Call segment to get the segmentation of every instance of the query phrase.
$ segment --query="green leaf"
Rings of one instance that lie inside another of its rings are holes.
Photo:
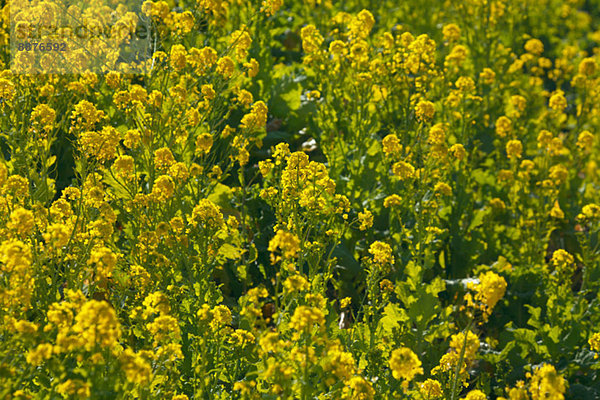
[[[410,306],[408,313],[410,319],[423,329],[426,327],[427,323],[433,319],[439,310],[439,300],[435,295],[428,293],[421,288],[417,294],[417,301]]]
[[[401,323],[408,321],[408,317],[405,310],[395,304],[391,303],[385,307],[383,312],[383,316],[380,321],[380,327],[386,334],[391,334],[394,328],[399,327]]]
[[[236,260],[240,258],[241,257],[242,251],[237,247],[227,243],[225,243],[219,248],[218,255],[226,259],[232,260]]]
[[[218,183],[212,191],[207,197],[210,201],[226,209],[230,208],[230,201],[233,195],[232,191],[230,187],[220,183]]]
[[[527,307],[531,315],[531,316],[527,322],[528,324],[529,325],[537,329],[540,329],[541,327],[540,319],[541,309],[540,307],[534,307],[527,304],[525,306]]]

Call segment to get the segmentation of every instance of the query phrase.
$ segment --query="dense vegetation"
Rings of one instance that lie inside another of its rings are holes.
[[[175,0],[130,4],[96,0],[66,9],[61,1],[13,2],[2,7],[0,81],[0,399],[422,399],[600,399],[600,244],[600,67],[600,2],[593,0],[402,0]],[[39,52],[15,49],[10,26],[58,19],[67,12],[88,24],[138,26],[145,17],[151,23],[152,51],[139,74],[118,68],[108,60],[128,43],[126,36],[63,54],[70,70],[54,71],[60,53],[57,46]],[[91,54],[106,54],[101,70],[93,70]]]

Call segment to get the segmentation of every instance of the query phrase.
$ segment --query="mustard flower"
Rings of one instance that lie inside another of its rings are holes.
[[[525,50],[530,54],[538,56],[542,54],[544,50],[544,46],[542,42],[538,39],[532,38],[527,41],[524,46]]]
[[[528,374],[531,378],[530,386],[531,400],[560,400],[564,399],[564,394],[566,390],[565,379],[556,371],[555,367],[549,364],[543,364],[542,366],[535,369],[533,375]]]
[[[434,379],[428,379],[419,385],[419,390],[422,396],[426,399],[436,399],[441,397],[443,393],[442,388],[440,382]]]
[[[457,41],[460,38],[461,32],[460,28],[455,24],[451,23],[450,24],[444,25],[442,29],[442,33],[444,38],[444,40],[451,42]]]
[[[521,158],[522,154],[523,148],[521,141],[517,140],[511,140],[507,142],[506,147],[507,156],[510,160],[511,159]]]
[[[370,245],[369,252],[373,257],[374,262],[381,265],[392,264],[394,263],[394,258],[392,254],[392,250],[390,246],[386,243],[380,241],[376,241]]]
[[[554,110],[560,112],[564,111],[567,106],[567,101],[562,90],[558,90],[554,92],[550,98],[549,103],[549,107]]]
[[[422,374],[423,370],[421,367],[421,362],[413,351],[407,347],[403,347],[398,349],[393,350],[390,357],[389,362],[393,377],[398,380],[402,379],[406,381],[410,381],[418,374]]]

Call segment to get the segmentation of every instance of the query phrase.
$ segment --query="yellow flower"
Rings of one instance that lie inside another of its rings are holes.
[[[464,345],[465,348],[464,359],[469,361],[474,359],[477,352],[480,346],[479,338],[472,331],[468,331],[466,335],[466,347],[465,344],[465,336],[464,331],[451,336],[450,347],[460,356]]]
[[[124,136],[124,142],[125,146],[131,149],[134,149],[138,147],[141,141],[141,135],[139,131],[135,129],[132,129],[127,131]]]
[[[466,155],[466,151],[463,145],[459,143],[452,145],[449,150],[452,155],[459,161],[465,159]]]
[[[272,16],[273,15],[280,9],[283,4],[283,0],[263,0],[262,5],[262,9],[268,16]]]
[[[86,399],[90,398],[90,386],[88,383],[78,379],[69,379],[62,383],[58,384],[56,388],[57,392],[63,395],[68,398],[77,398]]]
[[[178,320],[170,315],[160,315],[151,322],[145,325],[152,336],[154,346],[157,346],[159,343],[162,344],[179,341],[181,338],[181,334]]]
[[[509,396],[509,400],[529,400],[529,395],[528,397],[527,391],[525,387],[525,383],[523,381],[519,381],[516,383],[516,387],[512,388],[508,391]],[[497,399],[501,399],[500,397]]]
[[[562,90],[558,90],[554,92],[550,98],[549,103],[549,107],[554,110],[560,112],[564,111],[567,106],[567,101]]]
[[[495,80],[496,75],[494,71],[489,68],[484,68],[482,72],[481,72],[479,76],[483,81],[484,83],[489,85],[493,83]]]
[[[596,204],[592,203],[584,206],[583,205],[582,212],[577,216],[577,220],[586,222],[590,221],[594,221],[600,219],[600,207]]]
[[[154,155],[154,163],[157,168],[162,171],[166,171],[169,167],[175,163],[174,156],[169,148],[163,147],[155,150]]]
[[[52,128],[55,120],[56,114],[55,110],[50,107],[46,104],[39,104],[32,110],[31,117],[35,126],[47,131],[50,131]]]
[[[538,56],[542,54],[544,50],[544,46],[542,42],[540,40],[533,38],[534,39],[530,39],[525,43],[524,47],[527,52],[533,55],[534,55]]]
[[[358,218],[360,223],[359,229],[362,231],[369,229],[373,224],[373,217],[372,213],[368,210],[364,209],[363,212],[359,212],[358,214]]]
[[[532,400],[563,400],[566,389],[565,384],[565,379],[556,371],[555,367],[549,364],[544,364],[535,370],[531,378],[530,387],[530,391]]]
[[[340,308],[343,309],[349,307],[351,303],[351,299],[350,297],[346,297],[340,300]]]
[[[525,110],[527,105],[527,101],[526,98],[520,95],[513,95],[510,99],[510,103],[513,109],[510,115],[516,117],[514,118],[519,118],[521,115]]]
[[[431,101],[421,100],[417,104],[415,111],[417,119],[420,122],[426,123],[432,121],[435,111],[434,105]]]
[[[446,137],[446,127],[444,123],[439,123],[432,126],[429,131],[428,139],[428,143],[434,145],[440,145],[445,143]]]
[[[440,382],[436,380],[432,379],[428,379],[419,385],[420,389],[419,390],[422,396],[427,400],[440,398],[443,394]]]
[[[456,88],[460,91],[464,93],[470,93],[474,91],[475,89],[475,83],[472,78],[463,76],[460,76],[455,83]]]
[[[393,207],[397,206],[401,204],[402,198],[399,196],[395,194],[388,196],[384,199],[384,207],[387,208]]]
[[[158,201],[165,201],[173,196],[175,186],[173,181],[171,177],[167,175],[160,175],[155,181],[152,189],[152,193]]]
[[[586,151],[590,151],[593,145],[594,141],[594,135],[590,132],[586,130],[584,130],[578,135],[577,146],[581,149]]]
[[[360,38],[364,39],[368,36],[375,22],[373,15],[367,10],[363,9],[364,10],[360,11],[356,17],[352,19],[349,25],[350,36],[353,38]]]
[[[310,329],[315,326],[320,329],[324,326],[325,322],[325,318],[323,313],[320,309],[313,307],[304,306],[300,306],[296,308],[290,320],[289,327],[298,331],[305,331]]]
[[[173,69],[178,71],[186,67],[186,61],[187,53],[186,48],[180,44],[176,44],[171,47],[170,54],[170,64]]]
[[[584,58],[580,63],[578,69],[579,74],[583,75],[587,77],[594,75],[597,70],[597,64],[594,58],[593,58],[587,57],[589,58]]]
[[[258,61],[253,58],[248,61],[250,62],[244,63],[244,66],[247,70],[247,76],[251,78],[256,77],[259,71],[259,65]]]
[[[262,176],[267,177],[272,170],[274,166],[274,165],[271,159],[268,159],[263,161],[259,161],[258,166]]]
[[[461,357],[454,351],[450,351],[442,356],[438,366],[432,369],[431,374],[434,375],[439,372],[443,372],[454,371]],[[463,359],[460,369],[462,374],[466,368],[466,364]]]
[[[151,365],[139,354],[128,348],[120,354],[119,359],[122,368],[125,373],[127,380],[135,384],[144,385],[149,382],[152,374]]]
[[[245,29],[245,25],[242,29],[234,31],[230,36],[229,40],[229,44],[235,49],[237,59],[241,60],[247,57],[249,48],[250,48],[252,42],[252,38]]]
[[[560,207],[560,206],[557,199],[554,203],[552,208],[550,212],[550,216],[553,218],[562,219],[564,219],[564,213]]]
[[[452,47],[450,54],[446,56],[444,64],[447,65],[453,65],[460,66],[464,61],[467,57],[469,53],[467,48],[462,45],[458,44]]]
[[[282,230],[278,230],[273,238],[269,243],[268,249],[271,253],[271,262],[274,264],[283,258],[288,259],[294,258],[300,250],[300,241],[297,236],[292,233]],[[281,256],[276,255],[277,252],[281,253]]]
[[[120,325],[115,312],[108,302],[102,301],[90,300],[84,304],[75,318],[75,323],[73,327],[73,331],[81,340],[85,349],[88,351],[94,350],[95,346],[100,346],[110,348],[116,346],[121,335]]]
[[[559,249],[554,252],[550,261],[550,263],[555,269],[557,275],[552,278],[560,284],[569,285],[570,287],[571,277],[575,271],[575,262],[574,258],[571,254],[566,251],[562,249]]]
[[[402,161],[397,161],[392,167],[392,171],[400,180],[404,180],[414,177],[415,169],[410,163]]]
[[[42,343],[35,348],[29,351],[26,356],[26,362],[34,366],[37,366],[41,364],[46,360],[50,359],[52,355],[53,351],[53,345],[49,343]]]
[[[216,71],[226,79],[230,78],[233,74],[235,69],[235,64],[233,60],[228,56],[224,56],[217,61],[217,66]]]
[[[241,89],[237,94],[237,101],[244,106],[247,107],[253,102],[253,94],[246,90]]]
[[[117,157],[113,165],[113,168],[117,177],[128,178],[132,178],[134,171],[134,161],[133,157],[126,155]]]
[[[487,320],[492,310],[500,299],[504,296],[506,290],[507,284],[504,278],[496,274],[492,271],[488,271],[479,275],[479,284],[468,283],[469,289],[474,289],[476,292],[475,299],[483,305],[484,319]]]
[[[340,40],[335,40],[330,43],[329,47],[329,51],[334,58],[335,59],[340,57],[346,54],[347,52],[347,44]]]
[[[10,215],[10,218],[7,227],[15,231],[19,235],[24,235],[30,233],[34,226],[34,216],[32,211],[25,209],[21,207],[17,207]]]
[[[314,53],[318,51],[320,46],[324,40],[320,33],[314,25],[307,25],[301,29],[302,47],[305,53],[308,54]]]
[[[325,371],[332,372],[338,379],[347,380],[355,371],[355,360],[351,353],[344,351],[344,347],[338,341],[334,341],[328,346],[325,358],[322,362],[323,368]]]
[[[225,223],[219,207],[207,199],[203,199],[193,208],[191,223],[195,227],[199,225],[205,229],[219,229],[225,227]]]
[[[374,262],[381,265],[392,264],[394,263],[394,258],[392,254],[392,250],[390,246],[386,243],[380,241],[376,241],[370,245],[369,252],[373,257]]]
[[[541,130],[538,135],[537,137],[538,147],[541,148],[548,148],[553,138],[553,134],[550,131],[546,130]]]
[[[451,196],[452,194],[452,189],[449,185],[444,182],[438,182],[434,187],[434,192],[439,193],[445,196]]]
[[[212,311],[212,320],[210,324],[213,329],[227,325],[231,324],[232,320],[232,316],[231,312],[227,306],[223,305],[217,305]]]
[[[596,332],[598,333],[595,333],[591,336],[590,337],[588,341],[590,347],[592,351],[600,352],[600,332]],[[598,357],[598,355],[595,356]]]
[[[492,198],[489,202],[490,207],[495,210],[498,211],[503,211],[506,207],[505,203],[500,199],[498,198]]]
[[[213,136],[209,133],[203,133],[197,137],[195,145],[196,145],[196,149],[195,151],[196,155],[207,154],[209,153],[211,148],[212,148],[213,142]]]
[[[567,168],[563,165],[562,164],[558,164],[551,167],[549,172],[550,178],[556,185],[562,184],[563,183],[567,180],[569,172]]]
[[[102,246],[95,246],[92,250],[88,264],[94,266],[94,270],[93,271],[98,279],[106,278],[112,276],[112,273],[117,263],[117,257],[111,250],[106,247]]]
[[[297,274],[298,275],[293,275],[289,277],[285,280],[283,284],[284,288],[287,293],[292,293],[296,291],[307,291],[310,287],[309,283],[306,278],[301,275]]]
[[[471,390],[463,400],[485,400],[488,398],[487,397],[484,393],[479,390],[473,390],[472,392]]]
[[[510,135],[512,132],[513,127],[512,126],[512,122],[509,118],[505,116],[500,116],[496,121],[496,133],[498,136],[503,137]]]
[[[421,367],[421,362],[413,351],[407,347],[403,347],[398,349],[393,350],[390,357],[389,362],[393,377],[398,380],[402,379],[406,381],[410,381],[418,374],[422,374],[423,370]]]
[[[250,113],[243,116],[240,124],[240,128],[252,131],[260,130],[265,128],[267,119],[268,109],[266,105],[263,101],[257,101],[252,105]]]
[[[373,387],[371,382],[360,376],[353,376],[347,381],[343,390],[343,399],[362,400],[370,400],[374,399],[375,391]]]
[[[507,156],[510,159],[521,158],[523,149],[522,143],[518,140],[511,140],[506,144],[506,148]]]
[[[461,32],[460,28],[455,24],[451,23],[446,25],[442,28],[442,32],[444,39],[450,42],[456,41],[460,38]]]
[[[399,155],[402,149],[402,146],[398,138],[395,134],[389,134],[383,138],[382,143],[383,147],[383,151],[386,156],[392,156]]]
[[[383,279],[380,283],[379,285],[381,290],[392,293],[391,292],[394,290],[394,285],[391,281],[387,279]]]

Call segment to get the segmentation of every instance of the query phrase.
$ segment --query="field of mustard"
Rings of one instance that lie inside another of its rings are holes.
[[[183,0],[149,1],[9,0],[0,16],[0,399],[168,399],[322,399],[511,400],[600,399],[600,0]],[[33,27],[65,25],[67,19],[104,34],[66,37],[51,29],[35,37]]]

